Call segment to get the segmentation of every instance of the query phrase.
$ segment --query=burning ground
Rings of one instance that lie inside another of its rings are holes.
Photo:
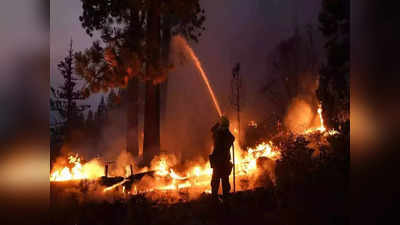
[[[100,158],[96,158],[86,161],[77,153],[69,152],[67,156],[58,158],[50,174],[50,180],[53,187],[55,196],[70,192],[84,196],[90,196],[94,194],[99,199],[129,198],[135,195],[143,195],[151,199],[161,199],[167,197],[171,202],[198,198],[202,193],[210,193],[210,183],[212,172],[208,161],[201,158],[197,160],[181,162],[172,154],[162,154],[155,157],[151,162],[150,167],[139,167],[127,152],[121,152],[116,162],[107,162]],[[235,155],[235,190],[240,191],[253,189],[260,187],[272,186],[276,184],[276,162],[280,160],[282,148],[290,142],[304,139],[307,143],[307,147],[313,151],[312,157],[316,157],[321,155],[320,149],[329,148],[328,138],[340,134],[334,130],[327,130],[324,126],[321,114],[322,110],[319,106],[317,113],[321,124],[317,127],[308,128],[299,134],[284,132],[278,134],[270,140],[263,140],[253,147],[248,147],[244,149],[235,141],[234,145]],[[257,123],[251,121],[248,126],[257,128]],[[233,188],[232,175],[231,182]],[[234,135],[236,130],[234,127]],[[231,155],[233,150],[231,147]]]
[[[127,159],[126,153],[121,153],[119,159],[113,164],[108,164],[108,176],[105,176],[105,162],[99,158],[86,161],[75,154],[59,159],[50,173],[52,196],[51,216],[57,224],[222,224],[241,224],[245,223],[258,224],[272,223],[277,224],[324,224],[328,221],[345,222],[346,207],[343,207],[345,200],[346,172],[346,138],[347,128],[340,131],[329,131],[321,125],[316,127],[307,129],[301,134],[283,131],[269,140],[265,140],[253,147],[242,149],[235,142],[236,182],[236,192],[222,204],[211,200],[209,195],[211,172],[208,161],[200,159],[188,162],[181,162],[173,155],[169,154],[160,155],[154,158],[150,167],[139,167]],[[248,125],[256,129],[257,123],[252,122]]]

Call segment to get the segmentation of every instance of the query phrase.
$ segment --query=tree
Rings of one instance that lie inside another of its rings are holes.
[[[104,96],[102,96],[96,112],[95,114],[95,118],[96,124],[100,124],[98,125],[104,124],[107,118],[107,107],[104,100]]]
[[[115,92],[113,88],[109,93],[107,97],[107,108],[110,110],[116,109],[120,104],[120,102],[119,98]]]
[[[269,82],[263,87],[263,91],[267,93],[270,100],[277,106],[279,115],[283,116],[286,110],[286,108],[294,98],[308,90],[304,90],[304,84],[305,76],[311,76],[311,80],[316,80],[318,75],[318,69],[319,63],[317,50],[315,47],[315,31],[311,25],[307,25],[303,31],[296,27],[293,35],[287,39],[280,41],[270,54],[269,56],[271,72],[268,76]],[[284,95],[280,95],[283,90],[277,90],[277,83],[282,83]],[[275,78],[271,79],[271,73]]]
[[[88,113],[86,120],[86,127],[89,133],[92,131],[93,131],[94,125],[94,118],[92,110],[89,110]]]
[[[102,41],[105,47],[100,46],[100,42],[95,42],[91,48],[82,53],[77,54],[77,59],[80,63],[77,72],[88,81],[87,94],[110,88],[118,87],[127,88],[127,98],[128,132],[137,135],[137,110],[138,106],[137,99],[138,79],[145,81],[145,89],[144,154],[145,161],[148,163],[154,155],[160,151],[160,84],[164,81],[171,66],[167,58],[169,50],[169,40],[171,35],[179,33],[196,42],[201,34],[202,25],[205,19],[204,12],[200,7],[199,0],[180,1],[176,0],[169,1],[151,0],[138,1],[132,0],[107,1],[101,0],[82,0],[83,13],[80,18],[82,26],[90,36],[96,31],[100,31]],[[128,150],[136,155],[138,151],[137,141],[134,145],[128,144]],[[128,136],[128,142],[137,138]]]
[[[66,57],[58,64],[58,68],[65,82],[59,88],[55,88],[51,87],[52,98],[50,100],[50,104],[51,110],[57,112],[57,118],[59,129],[58,133],[62,133],[64,142],[67,141],[71,141],[72,129],[83,128],[84,124],[84,120],[83,113],[90,105],[78,105],[76,100],[82,100],[86,98],[81,91],[75,89],[78,79],[73,73],[74,69],[73,50],[73,44],[72,39],[70,43],[70,48]]]
[[[325,47],[327,55],[327,60],[320,70],[319,87],[317,91],[317,95],[321,102],[324,109],[323,116],[327,126],[333,128],[337,129],[339,125],[349,119],[350,97],[350,85],[349,87],[350,72],[350,2],[345,0],[332,1],[324,0],[322,3],[322,9],[319,15],[320,29],[325,38]]]

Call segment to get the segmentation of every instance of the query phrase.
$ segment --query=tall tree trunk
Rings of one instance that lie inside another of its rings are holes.
[[[138,157],[139,152],[138,135],[138,79],[136,78],[131,78],[129,81],[127,89],[126,104],[126,110],[127,126],[126,137],[127,151],[133,155],[134,157]]]
[[[159,69],[160,67],[160,0],[151,1],[147,20],[148,22],[147,30],[148,34],[147,46],[148,54],[150,59],[147,65],[147,75],[145,89],[146,87],[145,96],[145,110],[144,133],[143,156],[144,164],[149,165],[152,158],[160,152],[160,116],[159,109],[160,111],[159,102],[159,85],[154,83],[154,74],[151,74],[151,66],[154,69]]]
[[[170,18],[168,15],[164,15],[163,18],[162,32],[161,49],[161,57],[162,65],[164,66],[168,66],[170,62],[169,59],[170,46],[171,36],[171,27]],[[166,78],[160,85],[160,125],[165,121],[166,117],[167,104],[168,82],[168,77],[166,77]],[[162,144],[161,147],[163,147]]]
[[[143,161],[145,165],[149,165],[153,157],[160,152],[160,127],[159,122],[160,124],[159,115],[159,85],[154,85],[152,80],[147,80],[145,88],[145,111],[144,132],[143,155]]]

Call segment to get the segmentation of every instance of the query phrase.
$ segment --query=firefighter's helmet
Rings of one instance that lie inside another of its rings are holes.
[[[229,128],[229,123],[230,123],[227,117],[223,116],[221,116],[220,121],[220,126],[223,128]]]

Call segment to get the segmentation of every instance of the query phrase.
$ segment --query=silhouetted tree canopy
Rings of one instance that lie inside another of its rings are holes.
[[[304,88],[309,88],[304,85],[307,76],[311,76],[311,80],[316,80],[318,75],[318,70],[320,62],[318,58],[318,51],[315,42],[315,31],[311,25],[309,25],[303,30],[296,28],[294,32],[290,37],[279,42],[268,56],[268,60],[270,60],[270,72],[267,76],[269,81],[262,89],[273,103],[277,106],[281,115],[282,116],[293,98],[297,97],[301,93],[305,92]],[[283,86],[283,95],[281,94],[282,90],[278,88]]]
[[[86,31],[88,35],[92,36],[94,31],[99,31],[101,34],[101,41],[94,42],[92,46],[83,52],[76,53],[77,64],[76,69],[78,74],[82,76],[88,83],[85,93],[88,94],[92,92],[105,91],[109,88],[122,87],[126,87],[128,82],[132,77],[137,76],[146,79],[150,79],[159,82],[165,79],[166,73],[171,65],[158,66],[158,62],[151,62],[151,53],[147,51],[148,47],[154,43],[149,43],[148,20],[150,6],[152,1],[118,0],[119,1],[103,0],[82,0],[83,14],[79,18],[83,27]],[[194,0],[182,1],[175,0],[171,1],[161,1],[159,10],[161,21],[160,34],[161,38],[166,35],[165,32],[170,32],[170,34],[181,34],[190,40],[198,41],[198,38],[204,28],[203,23],[205,19],[204,12],[201,8],[198,0]]]
[[[70,129],[83,125],[84,119],[83,113],[90,105],[78,104],[76,100],[82,100],[86,98],[80,90],[76,90],[76,86],[79,79],[73,74],[74,66],[73,52],[72,43],[71,39],[70,48],[68,54],[58,65],[58,68],[64,80],[64,84],[57,88],[51,87],[52,98],[50,100],[50,106],[51,110],[56,111],[61,118],[59,120],[66,128],[66,133],[70,132]]]
[[[322,67],[320,73],[319,87],[317,91],[318,97],[322,103],[323,109],[324,107],[323,115],[328,127],[332,127],[337,128],[339,124],[349,119],[350,95],[350,88],[349,84],[350,74],[350,1],[342,0],[334,1],[324,0],[322,3],[322,10],[319,16],[320,28],[326,40],[325,45],[327,56],[327,62]]]

